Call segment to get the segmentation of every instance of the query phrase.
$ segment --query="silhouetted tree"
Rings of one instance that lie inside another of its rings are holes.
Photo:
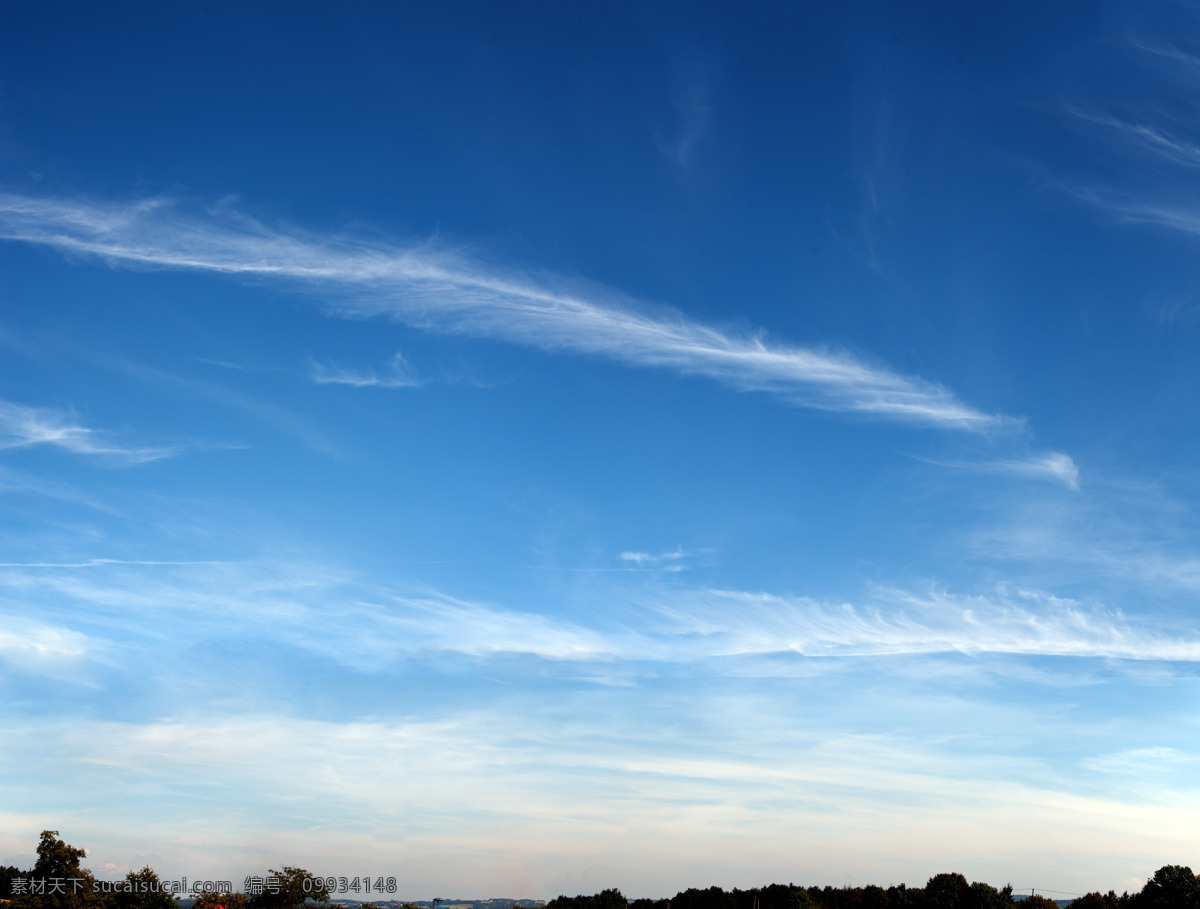
[[[1200,882],[1189,866],[1175,865],[1168,865],[1160,868],[1146,884],[1139,895],[1136,904],[1139,909],[1200,909]]]
[[[127,872],[121,886],[115,887],[112,893],[103,896],[104,909],[177,909],[178,903],[171,894],[163,891],[161,882],[155,871],[147,865],[140,870]]]
[[[59,838],[57,830],[44,830],[41,834],[34,868],[27,875],[30,882],[26,894],[14,894],[13,902],[14,909],[92,909],[99,901],[92,872],[80,866],[87,850],[70,846]]]
[[[1098,892],[1090,892],[1072,901],[1067,909],[1121,909],[1121,901],[1111,889],[1106,895]]]
[[[1011,884],[1000,890],[982,882],[972,882],[964,905],[970,909],[1002,909],[1013,905]]]
[[[591,896],[579,895],[572,897],[561,895],[547,903],[545,909],[628,909],[628,902],[618,889],[612,888]]]
[[[304,869],[285,865],[281,870],[271,869],[268,874],[266,886],[262,886],[262,892],[250,894],[246,902],[247,909],[297,909],[310,899],[320,903],[328,903],[330,896],[323,880],[314,876]]]
[[[27,875],[14,866],[0,866],[0,899],[10,899],[12,895],[12,880],[16,877],[27,877]]]
[[[965,909],[969,904],[971,889],[963,874],[954,873],[942,873],[931,877],[924,888],[925,904],[929,909]]]
[[[924,892],[918,888],[908,888],[904,883],[891,886],[886,890],[890,909],[922,909],[924,905]]]
[[[713,886],[706,889],[690,888],[677,894],[670,902],[672,909],[737,909],[732,894],[726,893],[721,887]]]
[[[802,888],[791,885],[773,884],[746,891],[744,899],[738,900],[739,904],[748,900],[750,905],[745,909],[752,909],[754,897],[758,899],[760,909],[813,909],[813,903],[807,892]]]

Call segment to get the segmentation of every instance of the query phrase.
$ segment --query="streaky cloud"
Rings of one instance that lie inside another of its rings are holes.
[[[129,447],[106,441],[103,434],[82,424],[72,415],[52,409],[31,407],[0,400],[0,450],[46,445],[58,447],[75,454],[100,457],[105,459],[132,464],[144,463],[170,457],[177,453],[175,449],[163,447]]]
[[[432,331],[496,338],[545,350],[565,350],[608,357],[628,365],[667,368],[686,374],[706,376],[739,389],[773,392],[801,406],[938,427],[986,433],[1022,428],[1023,420],[975,410],[938,384],[871,365],[847,352],[800,347],[767,341],[761,334],[743,333],[708,325],[667,307],[653,308],[603,288],[569,284],[561,278],[513,273],[429,244],[399,247],[342,237],[328,239],[271,228],[226,206],[202,216],[187,215],[166,199],[153,199],[131,204],[104,204],[0,194],[0,238],[48,246],[67,253],[99,257],[115,264],[196,270],[285,281],[323,291],[334,315],[351,318],[385,317]]]
[[[979,654],[984,653],[1191,662],[1200,661],[1200,638],[1194,634],[1166,633],[1135,624],[1121,612],[1088,607],[1072,600],[1029,591],[993,596],[958,596],[939,591],[922,594],[896,590],[881,590],[877,603],[861,606],[741,591],[712,590],[663,607],[676,635],[689,631],[710,641],[703,648],[713,654],[740,655],[793,652],[807,656],[858,656],[949,653]]]
[[[310,378],[317,384],[345,385],[357,388],[375,387],[382,388],[406,388],[419,386],[423,383],[414,376],[411,368],[402,354],[398,352],[390,361],[386,372],[382,374],[370,371],[360,371],[322,362],[310,357],[307,362]]]
[[[1004,474],[1031,479],[1045,479],[1061,483],[1074,491],[1079,491],[1079,468],[1070,456],[1060,452],[1047,452],[1022,458],[1004,459],[984,461],[948,461],[929,458],[917,458],[922,461],[944,467],[984,473]]]
[[[60,815],[95,837],[149,790],[160,808],[151,828],[170,857],[158,868],[163,877],[237,876],[253,871],[243,853],[215,838],[197,847],[172,819],[203,805],[210,824],[241,831],[270,864],[289,858],[311,867],[387,867],[402,855],[409,891],[432,893],[455,887],[485,891],[505,868],[516,868],[555,892],[562,863],[601,854],[647,892],[670,893],[686,884],[662,873],[685,850],[691,872],[730,881],[749,873],[763,881],[781,866],[820,881],[836,856],[861,849],[900,880],[906,868],[927,868],[931,851],[951,855],[962,840],[995,842],[1002,861],[1044,874],[1059,870],[1064,841],[1147,868],[1167,850],[1194,841],[1195,791],[1143,786],[1136,801],[1104,787],[1082,792],[1044,774],[1014,779],[1014,762],[945,753],[945,745],[902,734],[849,734],[825,727],[793,733],[785,705],[762,705],[749,698],[695,696],[679,708],[689,719],[705,713],[683,748],[676,730],[656,730],[631,715],[562,696],[563,708],[592,709],[598,723],[563,728],[558,711],[530,710],[521,702],[490,710],[460,711],[441,720],[312,719],[270,712],[226,715],[205,704],[206,712],[137,723],[106,718],[35,717],[7,723],[6,759],[31,768],[29,775],[51,792],[97,789],[103,820],[64,799]],[[43,821],[25,785],[4,806],[5,829],[36,829]],[[329,818],[350,817],[369,834],[330,837]],[[733,710],[755,722],[743,744],[727,735]],[[601,888],[606,866],[580,888]],[[1001,833],[1021,829],[1018,848]],[[631,826],[649,833],[643,840],[627,835]]]
[[[1114,137],[1118,138],[1129,147],[1151,155],[1169,163],[1190,167],[1200,167],[1200,145],[1177,135],[1165,128],[1148,122],[1137,122],[1124,119],[1108,113],[1094,113],[1078,108],[1068,108],[1069,112],[1080,120],[1107,128]]]
[[[1150,41],[1143,38],[1130,38],[1129,42],[1130,46],[1139,51],[1163,59],[1180,66],[1187,71],[1200,71],[1200,57],[1189,53],[1171,44],[1160,41]]]
[[[1090,758],[1081,763],[1088,769],[1108,773],[1127,774],[1137,776],[1149,774],[1160,774],[1174,770],[1182,766],[1196,763],[1196,758],[1169,747],[1136,747]]]
[[[336,570],[297,562],[161,563],[96,559],[60,564],[45,563],[0,565],[0,618],[25,614],[31,608],[74,616],[91,631],[125,641],[135,653],[160,636],[159,626],[144,628],[146,613],[166,619],[174,645],[187,646],[227,632],[233,620],[246,639],[264,635],[339,663],[349,660],[359,670],[385,670],[397,660],[420,654],[457,653],[478,658],[522,653],[561,663],[620,664],[637,673],[636,664],[677,664],[791,653],[806,657],[861,658],[955,653],[1069,657],[1200,663],[1200,637],[1186,624],[1156,625],[1138,621],[1117,610],[1031,590],[1001,590],[985,595],[879,588],[856,604],[754,591],[676,587],[665,591],[657,583],[621,588],[628,607],[619,619],[582,616],[573,620],[540,611],[461,599],[431,590],[411,595],[374,584],[364,587]]]
[[[684,561],[691,554],[678,547],[676,549],[654,553],[639,551],[624,551],[620,553],[620,560],[632,563],[638,568],[653,569],[671,572],[678,572],[687,569]]]
[[[1194,209],[1144,201],[1111,199],[1106,201],[1097,196],[1097,203],[1104,207],[1119,219],[1129,222],[1156,225],[1184,233],[1195,235],[1200,234],[1200,212]]]
[[[995,467],[998,471],[1033,477],[1042,476],[1056,480],[1074,490],[1079,490],[1079,469],[1071,457],[1061,452],[1051,452],[1046,454],[1024,460],[995,462]]]

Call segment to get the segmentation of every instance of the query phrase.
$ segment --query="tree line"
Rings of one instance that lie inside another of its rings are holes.
[[[58,831],[46,830],[41,833],[35,866],[25,872],[13,866],[0,867],[0,899],[9,901],[8,909],[179,909],[177,895],[195,898],[193,909],[299,909],[308,899],[323,904],[329,903],[329,892],[324,882],[303,869],[285,866],[253,880],[262,884],[251,893],[235,891],[232,887],[175,893],[173,887],[162,882],[151,866],[129,872],[122,881],[97,881],[90,870],[81,866],[87,851],[69,845],[58,837]]]
[[[1023,909],[1059,909],[1058,903],[1040,894],[1015,900],[1011,884],[999,889],[982,882],[969,883],[962,874],[945,873],[932,876],[923,887],[908,887],[904,884],[887,887],[805,887],[794,884],[773,884],[759,888],[725,890],[715,886],[705,889],[689,888],[668,899],[627,899],[615,888],[594,895],[560,896],[547,903],[545,909],[996,909],[1018,905]],[[1200,909],[1200,879],[1188,866],[1168,865],[1157,870],[1138,893],[1091,892],[1072,900],[1068,909]]]
[[[627,899],[615,888],[592,895],[560,896],[546,904],[545,909],[1000,909],[1020,902],[1022,909],[1059,909],[1057,903],[1041,895],[1014,900],[1012,886],[997,888],[982,882],[969,883],[962,874],[946,873],[932,876],[924,886],[805,887],[794,884],[774,884],[752,889],[690,888],[669,899]],[[128,873],[122,882],[97,882],[90,870],[81,866],[87,851],[66,844],[53,829],[41,832],[34,869],[23,871],[14,867],[0,867],[0,899],[9,901],[8,909],[178,909],[177,898],[149,866]],[[185,895],[196,897],[193,909],[300,909],[308,900],[327,905],[331,899],[323,880],[298,867],[286,866],[254,881],[270,883],[245,894],[231,888]],[[1200,880],[1187,865],[1163,865],[1137,893],[1091,892],[1070,902],[1070,909],[1200,909]],[[368,902],[361,909],[379,909]]]

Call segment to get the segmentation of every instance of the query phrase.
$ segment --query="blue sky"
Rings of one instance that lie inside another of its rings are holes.
[[[1022,889],[1133,889],[1163,863],[1198,863],[1198,406],[1200,319],[1200,19],[1187,4],[1012,4],[986,11],[955,4],[260,4],[7,4],[0,13],[0,860],[28,868],[39,830],[56,827],[106,877],[149,863],[166,876],[240,878],[288,862],[325,874],[395,874],[403,896],[552,896],[618,886],[631,896],[665,896],[690,885],[919,883],[943,870]]]

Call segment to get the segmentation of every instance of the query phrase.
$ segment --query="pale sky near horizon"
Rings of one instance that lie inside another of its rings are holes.
[[[0,864],[31,865],[39,831],[56,828],[106,878],[149,863],[165,877],[240,879],[288,863],[325,875],[396,875],[401,898],[550,897],[617,887],[633,898],[715,885],[921,883],[939,871],[1027,890],[1135,889],[1164,863],[1200,865],[1200,552],[1200,109],[1200,13],[1188,3],[915,3],[264,3],[7,3],[0,12]]]

